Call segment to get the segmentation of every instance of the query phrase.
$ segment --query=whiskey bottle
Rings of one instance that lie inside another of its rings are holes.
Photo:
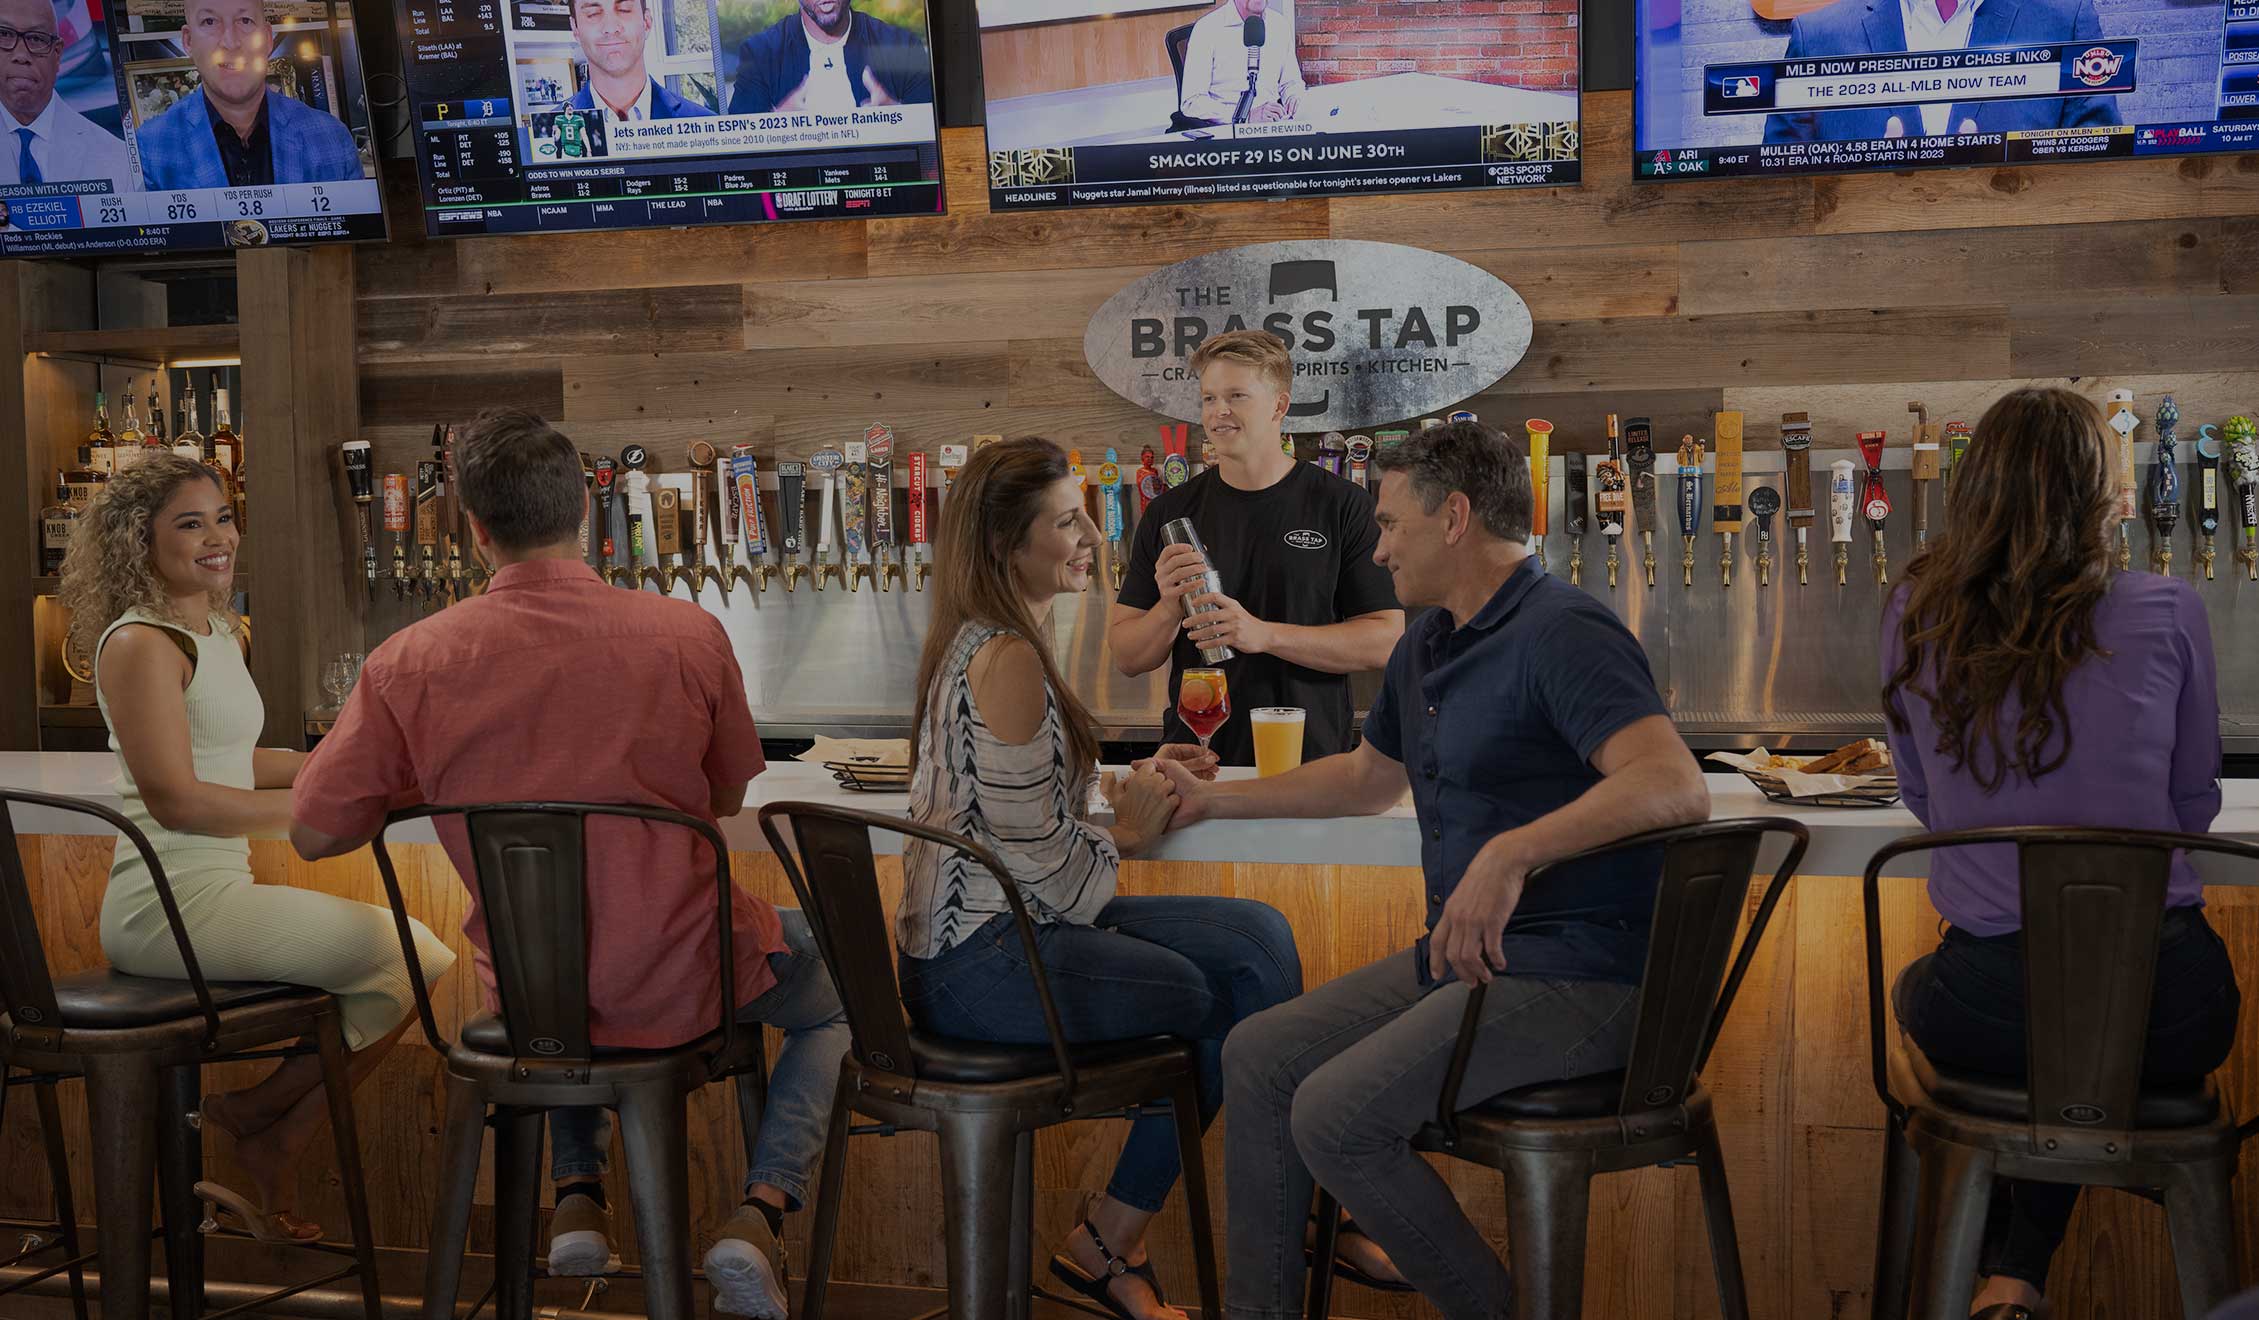
[[[121,475],[138,465],[146,453],[144,446],[146,437],[135,409],[135,401],[130,385],[125,394],[125,412],[117,435],[114,456],[114,471]]]
[[[147,397],[149,445],[155,448],[169,448],[167,441],[166,415],[159,396],[159,377],[151,375]]]
[[[54,501],[40,511],[41,543],[41,576],[60,575],[78,512],[68,501],[68,490],[58,484]]]
[[[104,475],[93,469],[89,446],[80,446],[77,452],[77,463],[60,473],[60,483],[66,493],[66,502],[82,513],[87,509],[105,479]]]
[[[87,437],[87,445],[93,468],[106,476],[114,472],[115,436],[109,425],[105,394],[97,391],[95,422]]]
[[[209,441],[214,457],[214,465],[226,474],[239,532],[247,530],[246,475],[241,438],[234,432],[230,419],[228,390],[222,387],[214,390],[215,423]]]
[[[195,396],[192,389],[184,389],[180,402],[179,421],[174,440],[174,451],[204,464],[213,462],[208,440],[199,429]]]

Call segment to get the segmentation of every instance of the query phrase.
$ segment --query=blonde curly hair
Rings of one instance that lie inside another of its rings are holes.
[[[75,670],[90,672],[99,638],[119,617],[134,609],[193,629],[199,621],[181,618],[154,566],[152,525],[157,515],[185,483],[201,479],[226,488],[214,469],[175,454],[152,454],[106,483],[74,524],[61,575],[60,602],[71,613],[64,654]],[[241,629],[231,605],[231,585],[210,592],[209,607],[232,635]]]

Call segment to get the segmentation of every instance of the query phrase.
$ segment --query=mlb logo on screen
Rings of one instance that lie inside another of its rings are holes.
[[[1754,98],[1760,95],[1760,77],[1753,75],[1728,77],[1723,80],[1721,95],[1726,99],[1741,99]]]

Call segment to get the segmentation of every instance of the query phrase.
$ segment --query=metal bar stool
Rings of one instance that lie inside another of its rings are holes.
[[[2000,827],[1911,836],[1885,846],[1867,864],[1863,882],[1871,1068],[1876,1091],[1887,1110],[1885,1179],[1871,1314],[1878,1320],[1902,1320],[1918,1298],[1923,1316],[1962,1320],[1974,1290],[1987,1208],[1995,1176],[2162,1193],[2186,1317],[2202,1317],[2236,1290],[2238,1276],[2230,1188],[2241,1138],[2228,1103],[2210,1080],[2180,1088],[2144,1087],[2142,1077],[2160,927],[2174,852],[2211,853],[2259,861],[2259,847],[2216,836],[2105,829]],[[1987,844],[2017,848],[2023,923],[2027,1079],[1950,1072],[1934,1065],[1904,1033],[1888,1031],[1878,880],[1887,863],[1910,853]]]
[[[1574,861],[1635,850],[1660,850],[1661,869],[1630,1057],[1622,1070],[1527,1086],[1469,1105],[1460,1093],[1477,1038],[1486,986],[1472,987],[1434,1120],[1413,1136],[1414,1149],[1447,1154],[1503,1173],[1517,1316],[1561,1320],[1581,1316],[1590,1180],[1597,1174],[1696,1161],[1721,1309],[1729,1320],[1749,1317],[1728,1185],[1709,1094],[1699,1078],[1777,904],[1805,854],[1809,832],[1794,820],[1750,817],[1640,834],[1533,870],[1529,884]],[[1308,1304],[1311,1320],[1328,1317],[1340,1204],[1321,1187]],[[1790,840],[1735,953],[1734,939],[1762,846],[1770,834]]]
[[[1199,1128],[1182,1117],[1198,1113],[1193,1054],[1185,1042],[1169,1035],[1081,1044],[1065,1038],[1027,907],[995,854],[962,836],[901,818],[800,802],[781,802],[760,809],[759,822],[800,900],[844,1001],[853,1039],[835,1098],[819,1194],[802,1316],[823,1320],[840,1209],[851,1113],[877,1119],[880,1129],[936,1132],[942,1162],[949,1306],[951,1320],[1022,1320],[1034,1290],[1030,1275],[1034,1132],[1047,1126],[1168,1105],[1175,1115],[1203,1317],[1219,1315],[1220,1304]],[[896,980],[895,944],[879,888],[870,835],[875,830],[933,842],[976,862],[1002,881],[1050,1037],[1046,1046],[1011,1045],[933,1036],[910,1027]],[[1044,1292],[1047,1300],[1106,1316],[1078,1300]],[[779,822],[790,829],[798,854],[786,843]]]
[[[304,1244],[306,1248],[351,1259],[333,1271],[210,1315],[207,1320],[258,1310],[312,1288],[358,1275],[364,1313],[373,1320],[380,1314],[379,1286],[337,1000],[327,992],[285,983],[206,982],[165,872],[146,836],[124,816],[97,803],[33,792],[0,789],[0,1009],[0,1063],[33,1074],[18,1081],[39,1085],[41,1117],[65,1251],[76,1291],[82,1263],[68,1190],[67,1159],[51,1087],[58,1078],[84,1078],[91,1120],[102,1308],[105,1315],[141,1316],[149,1314],[148,1242],[153,1238],[152,1182],[161,1182],[170,1313],[185,1320],[204,1315],[201,1217],[193,1189],[201,1170],[201,1147],[194,1125],[203,1065],[319,1054],[342,1191],[353,1236],[351,1244]],[[135,845],[147,867],[186,971],[186,979],[135,977],[104,968],[51,977],[10,804],[99,818]],[[83,1291],[73,1299],[84,1314]]]
[[[616,1271],[619,1277],[642,1277],[651,1320],[693,1320],[686,1098],[708,1083],[734,1076],[748,1162],[760,1117],[763,1071],[761,1032],[738,1026],[728,844],[711,824],[682,812],[631,804],[523,803],[415,808],[390,815],[385,827],[424,817],[461,816],[474,858],[473,884],[486,920],[501,1012],[472,1017],[452,1044],[441,1033],[423,980],[399,882],[381,830],[372,846],[416,990],[417,1010],[427,1039],[446,1061],[446,1112],[438,1209],[426,1258],[423,1313],[427,1320],[453,1320],[485,1128],[495,1129],[496,1277],[490,1291],[499,1320],[530,1318],[544,1118],[553,1108],[602,1105],[618,1109],[642,1269]],[[590,817],[641,820],[693,830],[714,852],[722,1019],[714,1032],[671,1050],[595,1048],[589,1038],[586,831]]]

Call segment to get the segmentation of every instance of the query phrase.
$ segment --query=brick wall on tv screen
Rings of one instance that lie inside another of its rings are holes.
[[[1579,0],[1295,0],[1292,6],[1302,70],[1312,84],[1346,81],[1394,73],[1420,71],[1502,85],[1551,90],[1576,90],[1579,76]]]

